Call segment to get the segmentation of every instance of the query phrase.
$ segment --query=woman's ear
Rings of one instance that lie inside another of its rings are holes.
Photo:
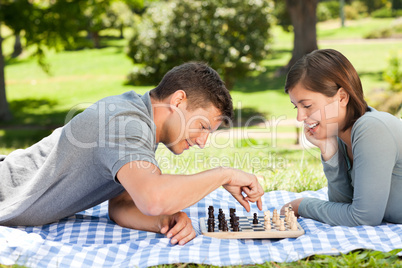
[[[339,98],[339,102],[341,106],[346,107],[349,101],[349,94],[345,89],[341,87],[342,88],[339,88],[338,92]]]

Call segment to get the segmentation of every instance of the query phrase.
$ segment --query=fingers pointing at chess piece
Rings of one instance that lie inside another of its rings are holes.
[[[236,169],[226,168],[230,175],[227,180],[227,181],[223,186],[227,191],[231,193],[234,198],[245,208],[247,212],[250,212],[250,206],[249,202],[256,202],[259,209],[262,210],[262,202],[261,198],[264,193],[264,191],[257,178],[254,174],[249,173]],[[245,195],[247,196],[243,196],[243,192]]]

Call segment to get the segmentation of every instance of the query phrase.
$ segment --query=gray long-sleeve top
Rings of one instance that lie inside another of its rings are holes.
[[[353,165],[351,165],[346,152],[346,145],[338,138],[339,150],[329,161],[323,161],[324,172],[328,181],[328,201],[321,200],[314,198],[304,198],[300,204],[298,212],[301,216],[314,219],[332,225],[356,226],[361,225],[378,225],[382,222],[402,223],[402,121],[394,116],[383,112],[379,112],[371,108],[365,114],[356,121],[352,128],[351,136],[353,157]]]

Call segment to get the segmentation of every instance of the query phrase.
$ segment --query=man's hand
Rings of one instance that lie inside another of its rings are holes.
[[[178,243],[183,245],[195,237],[196,234],[192,226],[191,221],[184,212],[178,212],[172,215],[149,216],[144,214],[138,209],[128,193],[124,191],[122,194],[110,200],[109,201],[109,215],[110,219],[116,222],[120,226],[138,230],[157,232],[168,235],[166,236],[171,239],[171,243],[174,244]]]
[[[196,234],[191,223],[191,221],[188,217],[185,212],[179,212],[172,215],[164,216],[160,216],[159,229],[160,227],[160,233],[165,234],[169,238],[171,238],[171,244],[176,244],[183,245],[191,240],[196,237]]]
[[[281,209],[280,214],[283,215],[285,214],[285,208],[290,206],[289,205],[293,206],[292,207],[292,211],[293,210],[296,217],[297,217],[301,216],[298,213],[298,209],[300,204],[303,199],[304,198],[298,198],[300,199],[296,199],[284,205]]]
[[[228,183],[224,184],[223,186],[227,191],[231,193],[234,198],[249,212],[250,208],[249,202],[257,202],[257,207],[262,211],[262,202],[261,197],[264,193],[262,187],[258,181],[257,177],[255,175],[236,169],[230,169],[231,173]],[[244,197],[243,192],[245,195]]]

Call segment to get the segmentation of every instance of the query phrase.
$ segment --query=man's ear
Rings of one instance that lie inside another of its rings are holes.
[[[350,96],[348,92],[344,89],[342,88],[343,87],[339,88],[338,92],[339,98],[339,102],[341,106],[346,107],[349,101],[349,96]]]
[[[185,103],[187,99],[186,92],[182,90],[176,90],[171,96],[170,101],[170,105],[175,106],[173,107],[178,107],[179,105]]]

